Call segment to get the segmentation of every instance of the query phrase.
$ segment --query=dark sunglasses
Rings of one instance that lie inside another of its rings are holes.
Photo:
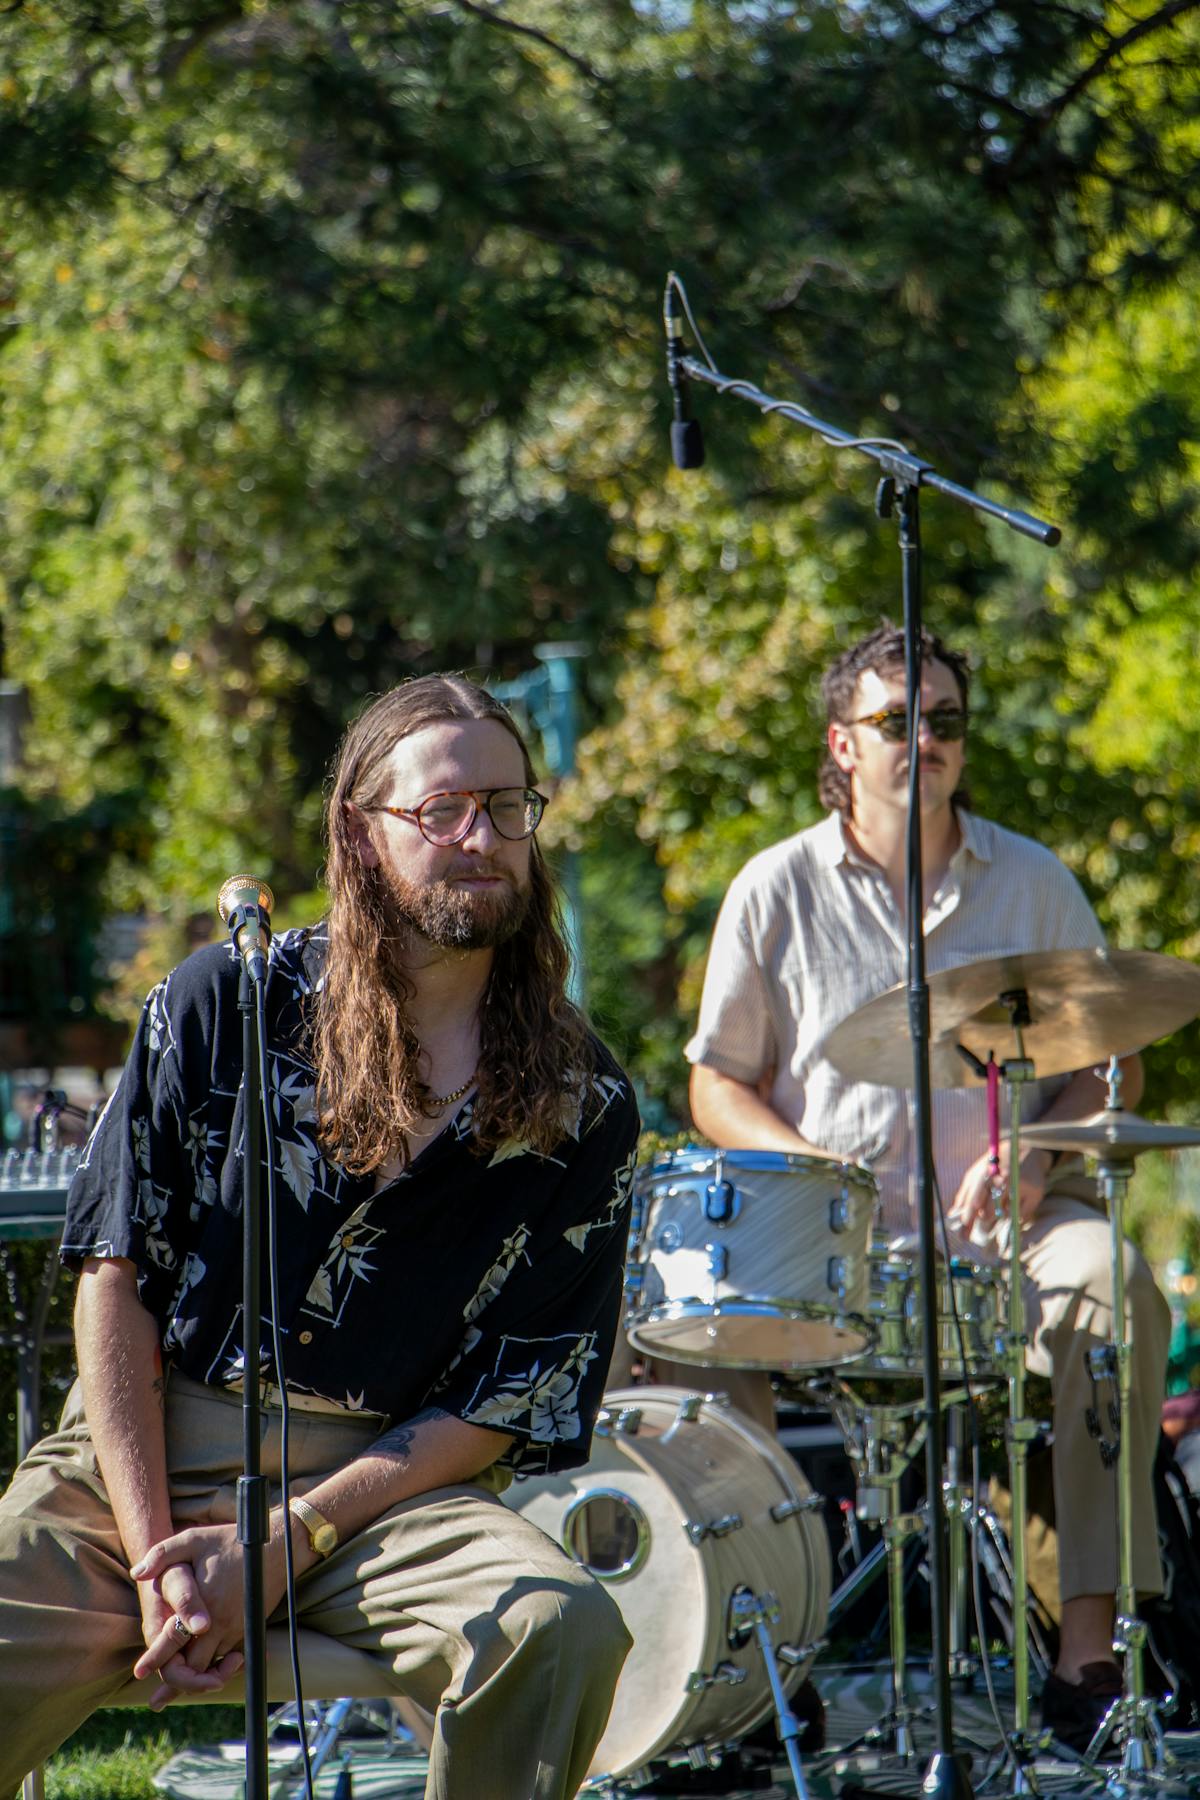
[[[920,713],[934,738],[940,741],[959,741],[965,738],[967,727],[967,712],[950,706]],[[908,732],[908,714],[904,707],[892,707],[852,720],[850,724],[863,724],[873,726],[887,742],[901,742],[906,740]]]

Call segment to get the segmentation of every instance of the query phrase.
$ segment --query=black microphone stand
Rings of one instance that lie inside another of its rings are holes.
[[[930,1012],[925,966],[923,868],[920,804],[919,728],[922,663],[922,568],[919,490],[927,486],[1049,547],[1061,541],[1060,529],[1023,511],[1005,507],[937,474],[931,465],[894,440],[857,437],[817,417],[799,405],[772,397],[748,381],[728,378],[710,364],[668,348],[674,373],[752,403],[762,414],[778,414],[813,431],[833,447],[855,450],[877,462],[881,472],[875,507],[880,518],[896,516],[901,560],[908,725],[909,780],[906,860],[908,1012],[914,1071],[915,1153],[918,1175],[918,1236],[923,1318],[923,1375],[929,1534],[932,1676],[935,1707],[936,1749],[920,1789],[927,1800],[971,1800],[967,1759],[954,1751],[949,1657],[948,1538],[945,1513],[940,1501],[944,1452],[936,1295],[935,1185],[932,1152],[932,1095],[929,1060]],[[668,295],[677,290],[688,308],[682,285],[672,272],[667,279]],[[1023,1621],[1013,1620],[1014,1632],[1023,1629]]]
[[[265,885],[242,876],[223,886],[219,908],[241,962],[238,1004],[242,1017],[243,1079],[243,1473],[237,1483],[237,1531],[243,1554],[245,1722],[245,1800],[268,1800],[268,1750],[263,1551],[269,1536],[268,1484],[261,1471],[261,1187],[262,1102],[257,994],[266,982],[267,962],[261,945],[269,941],[271,892]],[[226,898],[239,902],[226,911]]]

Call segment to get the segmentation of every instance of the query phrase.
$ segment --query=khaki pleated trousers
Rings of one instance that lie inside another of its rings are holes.
[[[490,1492],[486,1475],[477,1483],[437,1490],[399,1505],[335,1551],[298,1581],[297,1604],[302,1624],[379,1657],[380,1695],[407,1694],[436,1716],[426,1800],[569,1800],[581,1784],[607,1720],[617,1679],[630,1642],[618,1610],[598,1584],[537,1529]],[[136,1593],[99,1474],[76,1384],[56,1433],[36,1445],[0,1502],[0,1794],[5,1796],[126,1683],[142,1646]],[[167,1460],[176,1525],[234,1521],[241,1460],[241,1400],[172,1374],[167,1392]],[[368,1446],[379,1427],[347,1416],[292,1412],[290,1455],[293,1491],[302,1492]],[[262,1469],[278,1499],[280,1417],[272,1411],[263,1420]]]
[[[1026,1274],[1028,1368],[1052,1379],[1052,1464],[1061,1598],[1113,1593],[1118,1575],[1117,1469],[1103,1465],[1099,1445],[1088,1429],[1087,1414],[1099,1397],[1102,1411],[1117,1397],[1112,1383],[1097,1396],[1088,1367],[1088,1353],[1114,1340],[1111,1233],[1108,1220],[1094,1200],[1056,1189],[1045,1196],[1031,1224],[1022,1230],[1021,1258]],[[1133,1493],[1134,1585],[1143,1596],[1161,1592],[1162,1578],[1152,1474],[1160,1428],[1171,1323],[1169,1309],[1142,1254],[1127,1240],[1124,1249],[1127,1324],[1132,1350],[1132,1417],[1122,1422],[1122,1452],[1130,1457]],[[1105,1438],[1115,1435],[1107,1416],[1100,1421]]]

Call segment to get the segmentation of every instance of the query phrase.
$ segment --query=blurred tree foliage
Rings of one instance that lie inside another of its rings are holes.
[[[815,816],[815,675],[829,653],[898,602],[893,532],[872,518],[870,466],[705,395],[711,466],[699,479],[666,478],[658,296],[667,266],[680,267],[717,360],[849,427],[904,437],[955,478],[1023,491],[1066,526],[1067,548],[1052,557],[932,499],[926,509],[929,620],[970,647],[981,667],[972,779],[982,808],[1053,843],[1082,874],[1120,941],[1191,953],[1198,923],[1188,855],[1197,826],[1186,671],[1193,634],[1195,180],[1200,2],[805,0],[435,0],[117,0],[107,7],[16,3],[0,15],[0,553],[6,663],[36,701],[26,789],[78,809],[137,794],[140,825],[111,846],[104,903],[207,906],[220,876],[249,857],[286,892],[311,891],[319,862],[319,781],[341,724],[363,696],[410,672],[455,665],[511,676],[548,637],[587,641],[591,736],[553,831],[585,847],[594,1010],[657,1095],[680,1105],[680,1045],[712,916],[729,873],[754,849]],[[1183,1100],[1200,1070],[1188,1035],[1160,1059],[1159,1094]]]

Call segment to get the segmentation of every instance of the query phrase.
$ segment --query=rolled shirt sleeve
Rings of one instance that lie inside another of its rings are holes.
[[[177,1282],[180,1263],[179,1226],[186,1216],[192,1181],[186,1154],[187,1133],[178,1084],[178,1051],[168,994],[169,978],[153,990],[144,1005],[121,1079],[86,1146],[68,1196],[61,1255],[66,1266],[76,1268],[88,1257],[127,1258],[137,1266],[142,1302],[162,1320]]]
[[[755,1084],[765,1072],[776,1067],[779,1049],[761,956],[754,943],[751,914],[752,899],[740,876],[731,886],[719,914],[708,956],[697,1030],[684,1049],[689,1062],[703,1065],[744,1083]]]

